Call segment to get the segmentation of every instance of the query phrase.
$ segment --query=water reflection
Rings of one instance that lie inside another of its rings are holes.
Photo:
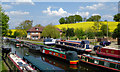
[[[103,72],[101,71],[108,72],[106,71],[101,69],[96,67],[96,66],[89,65],[82,63],[77,64],[79,65],[70,65],[66,63],[63,61],[57,60],[59,59],[54,59],[53,57],[44,55],[41,53],[36,53],[32,51],[29,51],[29,49],[25,47],[20,48],[16,48],[15,45],[8,43],[6,43],[5,46],[7,47],[11,47],[12,48],[12,52],[15,53],[16,50],[16,54],[20,57],[23,58],[23,55],[24,57],[26,53],[27,53],[32,56],[33,56],[43,62],[50,66],[57,67],[58,67],[65,70],[69,72],[74,72],[72,71],[77,72]]]

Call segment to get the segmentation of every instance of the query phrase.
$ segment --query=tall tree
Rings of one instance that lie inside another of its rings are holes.
[[[75,31],[75,35],[79,38],[82,38],[85,34],[85,33],[82,28],[78,29],[78,27]]]
[[[62,16],[62,18],[60,18],[59,23],[61,24],[65,24],[65,20]]]
[[[42,27],[42,25],[40,24],[38,24],[33,27]]]
[[[100,29],[104,36],[107,36],[107,25],[103,24]],[[111,33],[109,31],[109,27],[108,29],[108,33]]]
[[[7,32],[7,30],[9,27],[8,23],[9,19],[9,15],[8,17],[3,11],[1,5],[0,6],[0,29],[2,29],[2,31],[1,30],[0,33],[1,31],[3,36],[6,36]]]
[[[82,17],[80,15],[76,15],[74,16],[75,20],[75,23],[78,22],[82,21]]]
[[[114,31],[112,37],[115,38],[120,38],[120,22],[117,26],[117,27]]]
[[[86,20],[89,21],[98,21],[102,18],[101,17],[100,15],[95,15],[93,16],[92,16],[88,19]]]
[[[27,20],[23,21],[18,27],[15,28],[18,29],[22,29],[26,31],[32,27],[33,21]]]
[[[114,19],[113,20],[117,21],[115,22],[120,22],[120,13],[119,13],[115,15],[114,14]]]
[[[66,36],[69,37],[67,36],[72,37],[75,35],[74,30],[74,28],[68,28],[66,31]]]
[[[90,28],[89,27],[86,31],[86,36],[90,39],[94,38],[95,37],[94,30]]]
[[[12,35],[12,31],[10,29],[9,31],[10,37]]]
[[[69,23],[74,23],[75,21],[75,20],[74,16],[70,16],[68,17]]]
[[[43,30],[42,35],[44,37],[56,38],[59,38],[60,37],[60,33],[57,29],[56,31],[57,28],[51,24],[47,25]]]

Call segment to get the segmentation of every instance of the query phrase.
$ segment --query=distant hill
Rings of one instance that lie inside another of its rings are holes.
[[[93,24],[96,22],[80,22],[80,23],[66,24],[55,25],[56,27],[60,29],[65,28],[67,29],[67,27],[70,28],[74,28],[75,29],[79,28],[83,28],[83,30],[85,30],[95,25]],[[118,22],[108,22],[108,26],[110,30],[110,32],[113,32],[116,27],[117,27],[118,23]],[[102,24],[106,24],[107,26],[107,22],[101,22]],[[119,23],[120,23],[120,22],[119,22]]]

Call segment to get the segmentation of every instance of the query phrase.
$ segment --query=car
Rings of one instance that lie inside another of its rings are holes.
[[[112,43],[109,41],[102,41],[101,40],[100,45],[104,46],[108,46]]]
[[[104,47],[100,45],[95,45],[97,46],[94,46],[93,50],[95,51],[99,48],[100,48]]]

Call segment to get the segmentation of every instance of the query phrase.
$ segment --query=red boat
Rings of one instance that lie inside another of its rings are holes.
[[[100,48],[98,47],[97,51],[96,49],[96,54],[99,56],[110,58],[116,59],[120,60],[120,49],[112,48],[111,49],[108,45],[107,47]]]

